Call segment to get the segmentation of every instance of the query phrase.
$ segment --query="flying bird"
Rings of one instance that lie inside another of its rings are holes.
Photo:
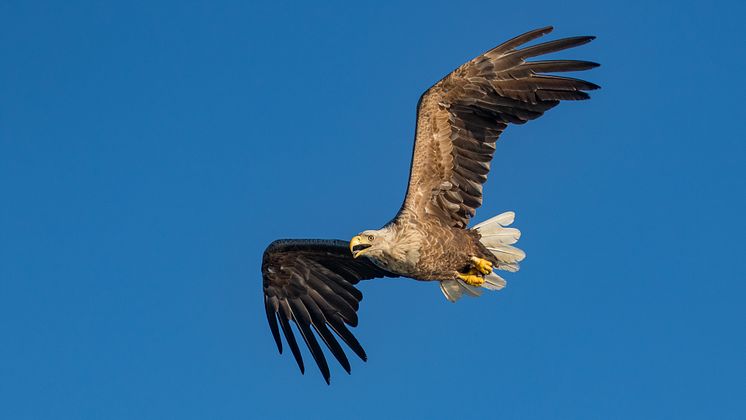
[[[446,299],[454,302],[464,295],[479,296],[483,289],[500,290],[507,284],[494,270],[517,271],[525,253],[512,245],[520,238],[520,230],[510,227],[515,213],[506,212],[469,228],[468,223],[482,203],[483,189],[499,137],[508,124],[521,124],[539,117],[562,101],[589,99],[587,91],[597,89],[597,85],[586,81],[547,73],[587,70],[599,66],[594,62],[570,60],[526,60],[585,44],[595,38],[591,36],[570,37],[529,46],[523,45],[553,31],[550,26],[522,34],[463,64],[423,93],[417,105],[416,133],[408,186],[403,204],[394,218],[380,229],[364,230],[350,240],[276,240],[264,252],[262,266],[264,301],[269,325],[278,350],[282,353],[281,331],[302,373],[304,362],[290,322],[294,323],[327,383],[330,379],[330,370],[317,336],[325,343],[331,353],[349,374],[350,364],[337,336],[362,360],[368,360],[364,349],[348,328],[358,325],[357,311],[363,294],[354,286],[362,280],[387,277],[407,277],[416,280],[438,282]]]

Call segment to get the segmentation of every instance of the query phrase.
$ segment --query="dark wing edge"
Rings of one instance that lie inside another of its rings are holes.
[[[347,242],[339,240],[278,240],[271,243],[263,253],[262,272],[265,310],[272,335],[280,354],[283,350],[280,334],[281,330],[302,374],[305,369],[300,349],[290,325],[293,321],[327,383],[330,384],[330,371],[322,349],[315,335],[319,336],[347,373],[351,371],[349,360],[332,331],[348,345],[364,362],[368,358],[363,348],[346,326],[356,327],[358,323],[357,311],[363,294],[353,286],[361,280],[383,277],[396,277],[396,275],[377,267],[366,258],[352,259]]]
[[[482,202],[482,185],[486,182],[495,149],[495,143],[508,124],[521,124],[539,117],[563,100],[582,100],[590,98],[586,91],[598,89],[598,85],[575,78],[552,75],[544,73],[588,70],[600,65],[591,61],[559,60],[526,61],[531,58],[583,45],[593,40],[594,36],[580,36],[559,39],[517,49],[527,43],[553,31],[551,26],[530,31],[503,43],[457,68],[425,92],[418,103],[417,131],[407,193],[400,213],[405,209],[421,209],[438,217],[451,226],[465,228]]]

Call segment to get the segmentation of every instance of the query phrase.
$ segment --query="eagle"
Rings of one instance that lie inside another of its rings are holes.
[[[596,37],[590,36],[569,37],[528,46],[523,45],[553,31],[551,26],[523,33],[463,64],[424,92],[417,105],[416,131],[408,185],[403,204],[394,218],[380,229],[365,230],[348,240],[276,240],[266,248],[261,265],[265,308],[270,329],[278,350],[282,353],[281,330],[302,374],[306,368],[291,325],[293,321],[328,385],[330,381],[330,370],[317,336],[345,370],[350,373],[350,363],[338,337],[363,361],[368,360],[364,349],[348,328],[358,325],[357,311],[363,294],[354,286],[362,280],[390,277],[405,277],[421,281],[438,282],[445,298],[454,302],[464,295],[479,296],[483,290],[501,290],[507,283],[495,270],[515,272],[526,253],[514,246],[521,234],[518,229],[509,227],[514,219],[514,212],[505,212],[468,229],[468,223],[482,203],[483,191],[498,138],[509,124],[521,124],[535,119],[564,100],[584,100],[589,98],[587,91],[598,89],[597,85],[580,79],[546,74],[550,73],[587,70],[599,66],[595,62],[571,60],[527,60],[535,57],[586,44]]]

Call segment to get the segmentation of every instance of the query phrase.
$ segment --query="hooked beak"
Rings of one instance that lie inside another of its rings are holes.
[[[349,247],[352,254],[353,258],[356,258],[363,254],[366,250],[372,246],[372,245],[363,242],[363,237],[359,235],[354,237],[350,240]]]

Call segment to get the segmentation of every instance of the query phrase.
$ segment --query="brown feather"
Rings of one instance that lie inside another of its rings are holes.
[[[408,189],[402,208],[394,221],[404,217],[437,217],[440,223],[450,227],[465,228],[482,201],[481,184],[486,181],[495,149],[495,142],[508,123],[521,124],[539,117],[562,100],[579,100],[589,98],[585,91],[597,89],[597,85],[583,80],[544,74],[548,72],[581,71],[596,67],[597,63],[571,60],[548,60],[526,63],[526,59],[575,47],[589,42],[595,37],[587,36],[564,38],[517,49],[523,45],[552,31],[552,27],[545,27],[520,35],[465,63],[425,92],[418,103],[417,129]]]

